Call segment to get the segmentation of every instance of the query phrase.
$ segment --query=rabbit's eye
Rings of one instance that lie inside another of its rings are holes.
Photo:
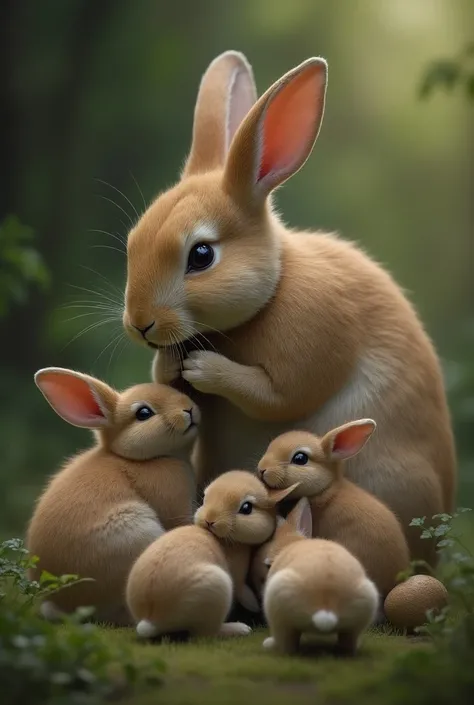
[[[249,515],[252,513],[253,509],[253,505],[248,501],[247,501],[243,503],[239,509],[239,513],[245,515]]]
[[[308,455],[306,453],[299,451],[293,455],[292,460],[291,459],[292,464],[301,465],[305,465],[308,463],[309,459]]]
[[[211,266],[214,261],[215,253],[211,245],[204,243],[198,243],[191,248],[188,258],[187,269],[187,273],[194,271],[201,271]]]
[[[135,413],[135,416],[138,421],[143,421],[147,420],[156,414],[153,411],[149,406],[143,405],[138,408]]]

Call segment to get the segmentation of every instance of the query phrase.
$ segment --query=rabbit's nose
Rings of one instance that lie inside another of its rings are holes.
[[[132,325],[137,331],[141,333],[142,337],[146,340],[146,333],[155,325],[155,321],[152,321],[149,325],[143,326],[138,326],[132,323]]]
[[[264,479],[264,475],[266,471],[266,469],[258,469],[258,474],[262,480]]]
[[[206,523],[208,527],[208,528],[212,528],[214,526],[215,522],[213,521],[206,521]]]

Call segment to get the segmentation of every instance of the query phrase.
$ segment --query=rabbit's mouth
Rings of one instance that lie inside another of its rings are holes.
[[[192,422],[184,432],[183,435],[187,437],[194,437],[197,433],[198,426],[196,423]]]

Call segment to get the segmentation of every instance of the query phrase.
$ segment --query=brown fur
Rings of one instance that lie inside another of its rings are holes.
[[[131,569],[127,583],[126,596],[128,607],[137,624],[137,630],[140,636],[154,636],[187,630],[192,636],[215,636],[223,632],[222,626],[232,604],[233,594],[233,580],[240,582],[242,569],[239,561],[229,561],[225,549],[233,551],[234,547],[229,545],[225,547],[214,535],[198,526],[186,526],[171,531],[159,538],[141,554]],[[245,546],[245,553],[251,549]]]
[[[311,539],[311,512],[307,500],[302,498],[285,521],[281,521],[267,549],[268,577],[265,585],[263,598],[264,612],[269,625],[271,637],[263,642],[266,648],[276,648],[289,654],[297,649],[301,635],[305,632],[334,633],[338,636],[338,648],[351,654],[356,651],[361,633],[373,622],[379,603],[379,597],[375,586],[368,578],[361,563],[340,544],[324,539]]]
[[[263,484],[251,473],[236,470],[223,474],[206,489],[203,505],[195,513],[195,526],[177,529],[159,538],[139,557],[131,571],[127,587],[127,603],[137,623],[137,631],[142,636],[151,636],[178,631],[188,631],[193,636],[213,636],[219,634],[244,634],[251,630],[240,623],[222,625],[235,599],[252,611],[259,611],[258,601],[245,583],[249,568],[252,546],[267,541],[274,532],[276,524],[275,503],[286,496],[292,489],[269,493]],[[252,502],[253,510],[249,515],[239,513],[239,509],[246,502]]]
[[[75,425],[96,426],[97,445],[71,459],[50,481],[38,501],[28,528],[27,545],[30,552],[40,558],[34,577],[44,569],[56,575],[70,573],[95,580],[70,587],[51,597],[53,605],[63,611],[70,611],[79,606],[90,605],[97,607],[97,618],[119,623],[130,619],[124,610],[124,591],[126,578],[134,560],[163,531],[192,521],[195,481],[189,458],[195,432],[192,428],[188,431],[189,417],[183,410],[193,408],[193,421],[199,422],[199,411],[187,397],[170,388],[151,383],[135,386],[120,394],[98,380],[72,371],[51,368],[38,372],[35,379],[49,402],[62,417],[71,422],[71,414],[82,410],[82,421],[74,416]],[[157,414],[144,421],[136,421],[131,405],[136,402],[147,402]],[[91,389],[105,412],[104,416],[90,419],[95,401]],[[75,395],[82,395],[84,407],[73,406]]]
[[[294,491],[295,486],[269,491],[255,475],[247,471],[233,470],[225,473],[214,480],[205,490],[202,506],[196,511],[194,520],[196,524],[208,530],[224,542],[231,541],[233,545],[257,546],[265,543],[274,532],[276,524],[276,505]],[[236,595],[239,602],[252,611],[258,611],[258,603],[245,585],[249,569],[251,552],[249,548],[245,553],[245,559],[243,563],[239,555],[230,554],[229,560],[236,563],[239,577],[237,581],[234,573],[234,583]],[[240,514],[240,508],[249,501],[252,505],[251,515]]]
[[[225,137],[230,113],[233,127],[248,107],[253,79],[244,58],[226,54],[215,60],[201,82],[195,119],[192,149],[181,182],[157,198],[130,234],[128,242],[128,272],[124,326],[133,339],[145,342],[132,325],[154,325],[147,334],[147,342],[160,347],[152,371],[157,381],[186,380],[204,414],[196,458],[199,484],[203,488],[213,477],[233,467],[251,469],[272,438],[289,429],[304,428],[321,435],[353,418],[370,416],[377,421],[379,431],[361,463],[356,457],[347,464],[347,477],[385,502],[399,516],[414,557],[432,557],[431,550],[408,525],[412,518],[452,510],[456,487],[455,450],[439,359],[415,311],[389,273],[356,246],[332,234],[297,232],[285,227],[272,207],[271,192],[299,169],[310,154],[321,123],[325,103],[326,65],[321,59],[310,59],[281,78],[251,107],[230,142]],[[191,245],[201,241],[216,247],[221,260],[207,270],[186,274],[186,262]],[[236,62],[247,89],[243,99],[232,89]],[[184,362],[177,365],[170,347],[179,341]],[[221,145],[229,143],[226,154]]]
[[[390,509],[373,495],[343,477],[343,461],[359,452],[375,428],[375,424],[369,420],[362,420],[331,431],[322,438],[300,431],[288,432],[275,439],[259,463],[258,470],[268,487],[282,489],[299,484],[292,493],[291,498],[309,497],[312,514],[313,536],[335,541],[341,544],[360,560],[368,575],[384,598],[397,583],[397,575],[409,566],[409,550],[400,523]],[[295,465],[290,461],[299,448],[304,448],[309,458],[307,465]],[[333,450],[334,442],[338,443],[337,451]]]

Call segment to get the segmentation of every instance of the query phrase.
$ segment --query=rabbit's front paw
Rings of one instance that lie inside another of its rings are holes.
[[[210,351],[192,351],[183,363],[182,377],[186,380],[196,389],[204,393],[219,394],[223,381],[229,373],[233,363],[225,357],[217,353]]]
[[[180,359],[173,353],[172,349],[162,348],[155,355],[152,365],[152,378],[154,382],[168,385],[180,377],[181,367]]]

